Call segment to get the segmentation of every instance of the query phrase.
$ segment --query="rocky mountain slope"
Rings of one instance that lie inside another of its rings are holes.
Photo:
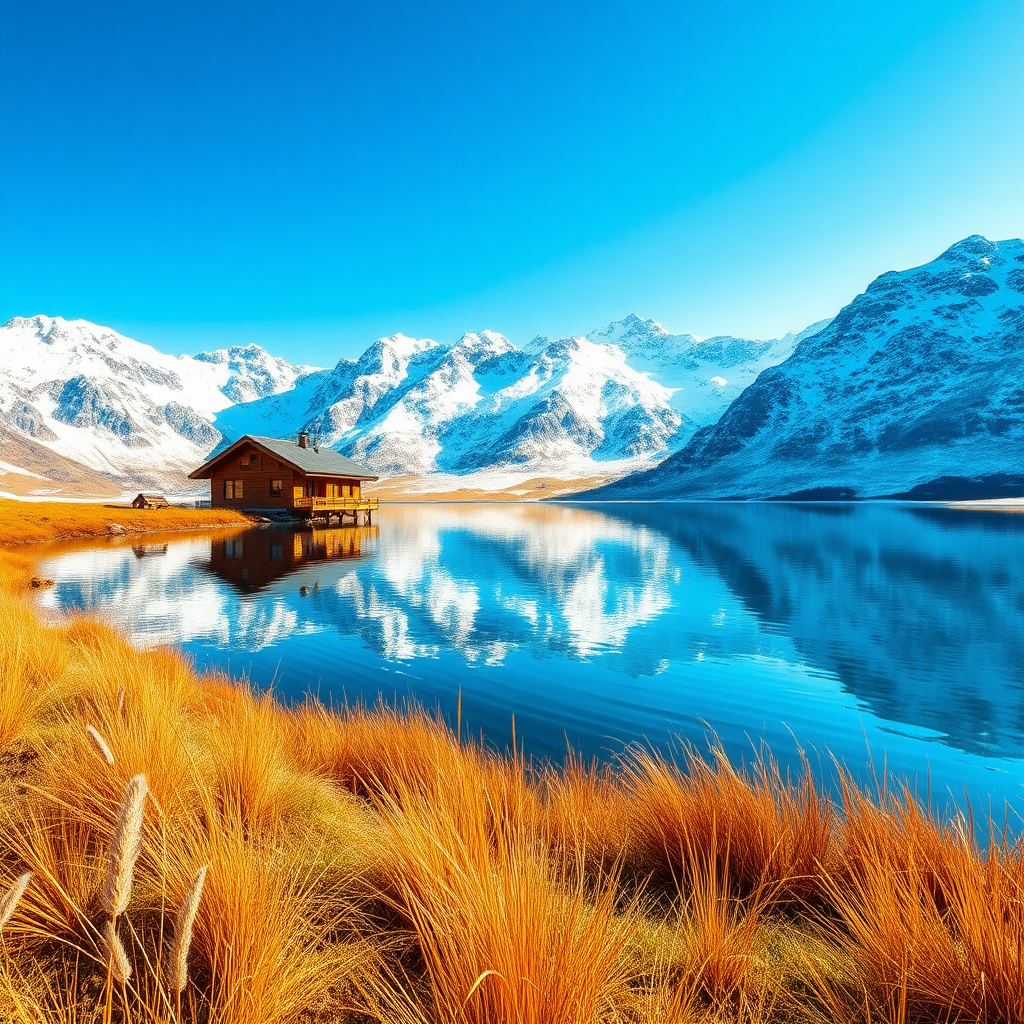
[[[3,441],[0,490],[9,476],[41,480],[38,489],[46,492],[48,483],[99,492],[142,486],[169,488],[180,486],[185,477],[222,438],[212,421],[218,411],[237,402],[247,402],[291,387],[309,368],[294,366],[253,345],[177,357],[85,321],[39,316],[11,319],[0,328],[0,437]]]
[[[883,274],[821,330],[802,338],[789,358],[763,371],[714,424],[699,429],[685,446],[652,470],[635,474],[585,496],[599,498],[656,497],[858,497],[904,495],[934,498],[1024,493],[1024,240],[996,242],[971,235],[922,268]]]
[[[450,345],[398,335],[376,341],[358,360],[341,360],[333,369],[307,375],[292,392],[223,411],[215,424],[226,436],[306,429],[323,444],[339,448],[387,476],[414,474],[463,481],[472,474],[496,472],[512,479],[541,474],[574,478],[621,473],[652,464],[683,444],[699,427],[713,422],[762,369],[788,356],[802,334],[764,342],[732,338],[699,339],[691,335],[672,335],[656,322],[633,315],[587,335],[556,339],[539,337],[522,349],[495,332],[468,333]]]

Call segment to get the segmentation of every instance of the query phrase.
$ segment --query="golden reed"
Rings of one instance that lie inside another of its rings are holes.
[[[180,907],[175,921],[173,940],[171,948],[168,973],[169,986],[174,993],[182,993],[188,982],[188,957],[192,941],[194,924],[200,901],[207,870],[205,864],[199,870]]]
[[[100,896],[103,909],[110,917],[115,919],[126,911],[130,902],[135,865],[142,849],[142,845],[145,805],[148,792],[146,776],[140,773],[129,781],[117,818],[114,834],[109,853],[106,880]]]

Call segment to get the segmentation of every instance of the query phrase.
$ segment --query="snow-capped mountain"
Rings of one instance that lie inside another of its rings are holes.
[[[699,427],[713,422],[761,369],[787,357],[802,335],[764,342],[730,338],[698,339],[691,335],[672,335],[655,321],[633,315],[587,335],[556,339],[539,337],[522,349],[495,332],[468,333],[450,345],[398,335],[377,340],[358,360],[341,360],[333,369],[308,375],[291,392],[224,411],[215,422],[227,438],[285,427],[287,433],[307,428],[322,444],[338,448],[387,475],[428,474],[463,477],[481,470],[499,470],[515,475],[561,475],[575,478],[618,473],[650,464],[684,443]]]
[[[252,400],[290,388],[310,368],[294,366],[252,345],[187,356],[173,356],[86,321],[39,316],[11,319],[0,328],[0,427],[6,471],[57,483],[69,481],[68,462],[92,471],[91,485],[174,487],[222,438],[212,421],[218,411],[236,402]]]
[[[587,497],[673,497],[874,496],[900,494],[937,498],[976,487],[997,491],[1023,483],[1024,419],[1024,241],[993,242],[973,235],[922,268],[884,274],[833,319],[771,341],[672,334],[655,321],[632,315],[582,336],[537,339],[522,347],[490,330],[446,342],[396,335],[374,341],[358,359],[342,359],[330,370],[291,365],[254,345],[175,357],[91,323],[45,317],[15,318],[0,328],[0,488],[18,475],[23,490],[182,487],[187,473],[218,447],[245,433],[291,436],[303,430],[388,477],[418,477],[421,491],[514,489],[526,482],[541,488],[549,478],[578,486],[613,481]]]
[[[921,268],[881,275],[826,326],[801,340],[789,358],[763,371],[715,423],[698,431],[689,442],[655,469],[622,479],[589,495],[598,498],[653,497],[890,496],[938,497],[1020,493],[1024,483],[1024,240],[994,242],[972,235]]]
[[[733,400],[765,369],[781,362],[790,355],[802,339],[823,329],[830,321],[823,320],[798,333],[791,333],[778,340],[763,341],[721,336],[702,339],[689,334],[672,335],[655,321],[642,319],[635,314],[590,334],[594,342],[614,344],[622,350],[633,367],[642,372],[649,372],[673,391],[671,403],[688,428],[677,435],[676,443],[684,443],[699,427],[714,423]]]
[[[432,481],[465,481],[485,473],[493,486],[534,477],[609,479],[650,465],[681,446],[700,427],[713,422],[761,369],[788,356],[802,334],[767,342],[670,334],[656,322],[633,315],[585,336],[554,339],[539,337],[521,349],[495,331],[468,333],[450,344],[398,335],[377,340],[357,359],[342,359],[331,370],[292,365],[253,345],[177,357],[87,322],[45,317],[15,318],[0,328],[0,432],[5,454],[0,469],[20,471],[23,476],[66,485],[179,488],[186,473],[218,447],[245,433],[289,436],[306,429],[318,440],[366,463],[384,476],[420,476]]]

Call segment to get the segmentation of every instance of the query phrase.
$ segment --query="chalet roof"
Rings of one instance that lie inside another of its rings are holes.
[[[253,444],[306,475],[315,476],[336,476],[367,480],[378,480],[379,476],[366,467],[330,448],[301,447],[296,441],[252,435],[244,435],[228,447],[212,457],[188,476],[193,479],[202,479],[210,476],[212,467],[231,454],[246,441]]]

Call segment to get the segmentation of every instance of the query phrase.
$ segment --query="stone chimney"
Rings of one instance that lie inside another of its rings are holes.
[[[305,449],[309,447],[309,434],[304,431],[298,434],[298,447]]]

